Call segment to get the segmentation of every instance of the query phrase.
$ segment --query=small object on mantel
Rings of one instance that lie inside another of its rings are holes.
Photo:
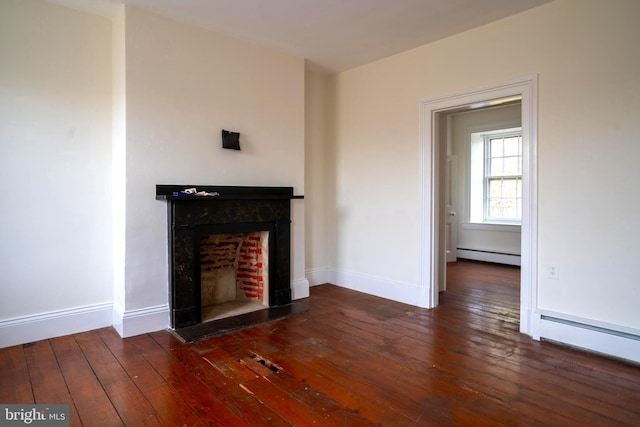
[[[198,192],[196,188],[188,188],[182,191],[172,192],[173,196],[218,196],[221,195],[217,192],[213,192],[199,191]]]

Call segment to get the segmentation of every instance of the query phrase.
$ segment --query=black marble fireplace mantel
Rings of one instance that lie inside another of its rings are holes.
[[[250,187],[228,186],[186,185],[156,185],[156,199],[167,201],[168,208],[169,266],[171,327],[177,329],[197,324],[202,321],[201,314],[200,242],[203,237],[211,234],[262,231],[269,231],[269,307],[276,307],[290,304],[292,299],[290,272],[290,234],[291,215],[290,200],[304,197],[293,195],[293,187]],[[173,195],[189,188],[217,195],[209,196]]]
[[[221,186],[199,185],[156,185],[156,200],[199,200],[204,198],[208,199],[231,200],[254,200],[303,199],[305,196],[293,194],[293,187],[277,187],[255,186]],[[183,196],[173,195],[189,188],[195,188],[199,191],[215,194],[215,196]]]

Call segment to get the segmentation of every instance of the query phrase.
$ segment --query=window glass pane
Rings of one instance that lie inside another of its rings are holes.
[[[503,175],[520,175],[521,157],[504,157],[504,164]]]
[[[520,143],[520,138],[516,136],[514,137],[509,137],[504,139],[504,156],[518,156],[520,153],[519,147]]]
[[[485,186],[483,191],[484,205],[484,221],[497,222],[515,222],[520,220],[522,209],[522,139],[521,135],[514,135],[512,130],[506,130],[501,134],[496,130],[493,136],[485,136],[483,173]]]
[[[496,139],[491,139],[490,142],[491,145],[490,148],[491,157],[501,157],[504,155],[503,152],[503,140],[502,138],[498,138]]]
[[[518,151],[519,149],[518,155],[522,157],[523,155],[523,142],[521,134],[518,138],[519,142],[518,147]]]
[[[517,198],[504,198],[503,201],[503,209],[502,214],[504,219],[516,219],[518,210],[517,209]]]
[[[500,179],[491,179],[493,180],[489,180],[489,197],[501,197],[502,195],[502,180]]]
[[[502,217],[502,199],[498,198],[490,198],[489,201],[489,210],[488,214],[490,218],[498,218]]]
[[[505,179],[502,183],[502,196],[505,197],[509,197],[513,198],[517,197],[517,180],[515,179]]]
[[[490,159],[490,175],[493,176],[498,176],[503,175],[503,158],[498,158],[494,159]]]

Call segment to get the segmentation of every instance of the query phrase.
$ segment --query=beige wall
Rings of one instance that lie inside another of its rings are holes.
[[[327,228],[326,219],[326,150],[328,134],[327,129],[327,103],[328,77],[307,70],[305,78],[305,216],[306,263],[307,277],[312,277],[313,273],[325,269],[328,265]]]
[[[7,0],[0,3],[0,169],[5,197],[0,202],[0,346],[65,334],[113,322],[125,334],[166,327],[168,295],[166,203],[155,200],[155,184],[192,184],[293,186],[296,195],[305,193],[305,85],[304,60],[262,47],[225,37],[128,6],[115,6],[113,21],[41,0]],[[292,275],[295,299],[309,295],[305,274],[305,201],[292,200]],[[220,129],[224,128],[241,132],[242,152],[221,149]],[[125,317],[135,324],[131,328],[121,326]]]
[[[25,0],[2,0],[0,6],[0,178],[2,189],[0,205],[0,320],[34,314],[107,303],[112,300],[111,205],[111,163],[110,154],[111,132],[111,25],[108,19],[81,13],[43,1]]]
[[[419,100],[451,94],[538,74],[538,257],[537,308],[640,330],[640,313],[636,307],[640,291],[634,267],[638,253],[639,229],[635,217],[640,205],[637,191],[640,123],[640,95],[639,88],[640,60],[638,53],[640,3],[634,0],[559,0],[512,17],[334,76],[331,85],[336,104],[332,106],[335,137],[328,160],[334,182],[326,191],[335,195],[328,203],[330,267],[338,271],[354,271],[393,286],[418,282],[418,170]],[[560,280],[547,280],[545,270],[550,263],[559,266]]]
[[[168,293],[166,203],[155,200],[155,184],[170,184],[293,186],[295,194],[304,194],[304,61],[277,51],[223,36],[132,7],[125,7],[126,119],[126,231],[125,310],[166,304]],[[292,278],[295,282],[305,279],[304,200],[293,200],[292,205]],[[220,133],[222,128],[240,132],[241,151],[221,149]]]

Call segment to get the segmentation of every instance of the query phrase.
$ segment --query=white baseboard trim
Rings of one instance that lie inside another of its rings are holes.
[[[575,319],[560,318],[550,314],[541,313],[539,320],[539,329],[540,339],[556,342],[609,356],[626,360],[636,363],[640,363],[640,331],[627,328],[617,327],[613,325],[608,326],[600,324],[596,325],[588,320],[582,322]]]
[[[458,249],[457,252],[458,257],[460,258],[479,261],[521,266],[521,256],[519,255],[502,254],[490,252],[471,250],[462,249]]]
[[[417,285],[378,277],[350,271],[335,269],[329,269],[329,273],[328,282],[338,286],[350,289],[391,300],[420,307],[428,307],[428,289],[424,289]]]
[[[328,267],[323,267],[321,268],[315,268],[306,270],[305,274],[310,286],[315,286],[323,284],[330,282],[329,281],[330,272]]]
[[[310,297],[309,296],[309,281],[305,278],[293,280],[291,285],[292,291],[292,300],[296,300]]]
[[[113,303],[101,303],[61,310],[0,320],[0,348],[23,344],[45,339],[68,335],[105,327],[111,326]]]
[[[168,304],[165,304],[127,311],[123,310],[121,306],[115,304],[113,309],[112,316],[113,326],[122,338],[129,337],[165,329],[169,328],[170,320],[170,313]]]

